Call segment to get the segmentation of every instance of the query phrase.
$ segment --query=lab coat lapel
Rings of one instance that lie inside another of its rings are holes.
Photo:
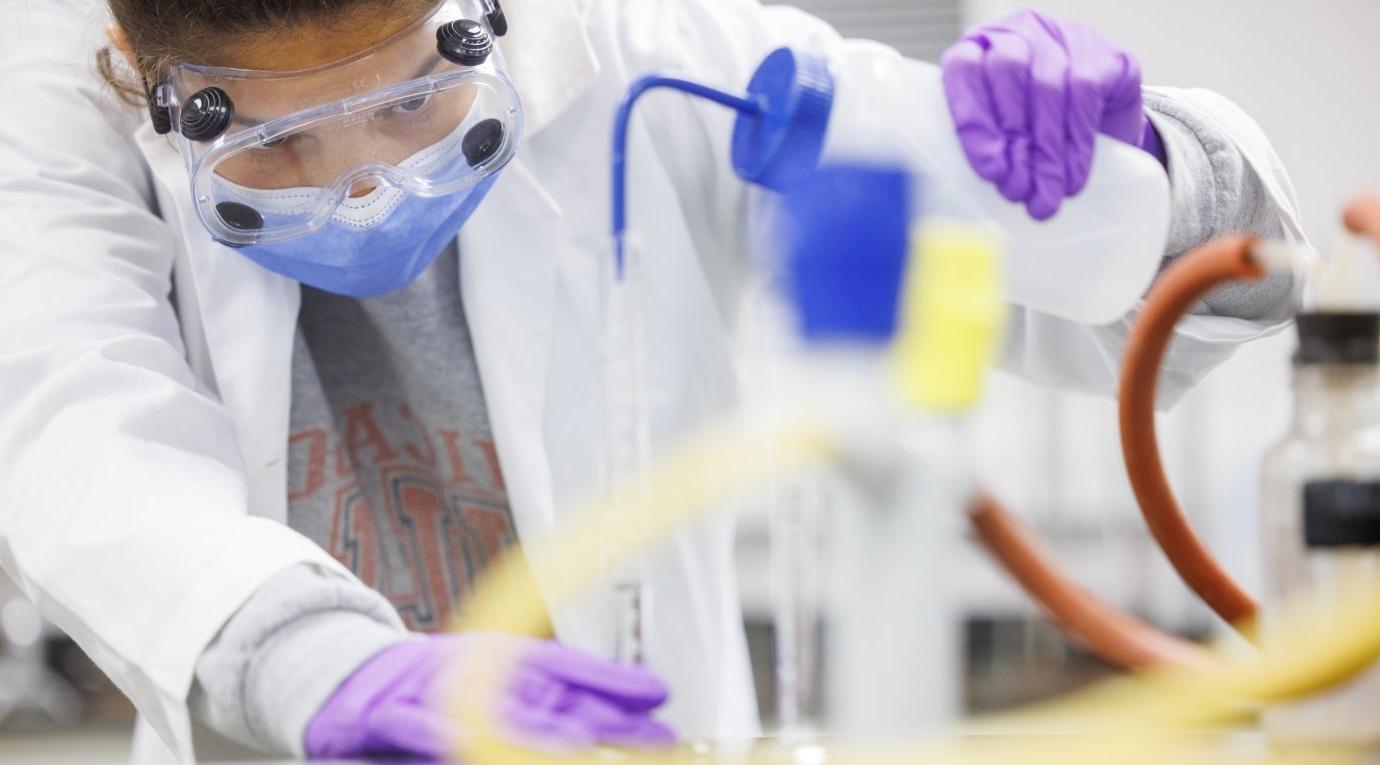
[[[543,433],[552,374],[553,320],[558,289],[559,263],[566,235],[561,206],[537,176],[521,150],[461,233],[461,291],[472,334],[494,436],[520,536],[530,541],[551,532],[555,524],[551,459]],[[574,106],[592,84],[601,68],[576,0],[525,0],[506,6],[511,31],[501,42],[507,67],[523,104],[526,143]]]
[[[300,287],[296,282],[268,271],[229,248],[216,244],[203,244],[202,258],[190,258],[201,302],[205,332],[222,402],[228,407],[235,422],[246,469],[251,514],[287,522],[288,447],[291,403],[291,373],[296,321],[300,305]]]
[[[534,136],[579,99],[599,70],[599,64],[579,9],[572,0],[522,0],[505,6],[511,32],[500,41],[505,61],[523,104],[526,137]]]
[[[180,232],[179,273],[176,277],[180,309],[196,313],[182,318],[185,326],[199,326],[201,337],[187,337],[189,356],[203,355],[208,360],[215,388],[234,421],[247,478],[250,513],[283,522],[287,519],[287,457],[291,387],[291,361],[301,289],[296,282],[264,269],[245,257],[211,239],[199,221],[188,194],[185,165],[167,141],[145,126],[136,137],[155,177],[165,218]],[[187,291],[192,300],[181,299]]]
[[[561,248],[562,211],[520,158],[510,164],[476,214],[461,232],[461,290],[486,397],[489,416],[519,534],[527,538],[548,533],[554,524],[549,458],[541,435],[550,373],[553,306],[556,294],[556,261]]]

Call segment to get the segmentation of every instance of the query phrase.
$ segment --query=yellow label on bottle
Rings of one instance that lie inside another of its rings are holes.
[[[952,222],[928,222],[914,234],[902,299],[901,327],[893,352],[901,399],[906,405],[924,410],[954,413],[971,409],[979,399],[990,362],[996,353],[1005,315],[998,238],[982,227]]]

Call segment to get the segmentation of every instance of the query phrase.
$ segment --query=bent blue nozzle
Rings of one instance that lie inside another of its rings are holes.
[[[722,105],[738,112],[732,140],[732,165],[741,179],[779,192],[812,173],[819,163],[834,102],[834,79],[824,58],[781,48],[768,55],[751,79],[744,96],[673,76],[654,74],[639,79],[629,89],[618,109],[613,138],[612,224],[617,278],[623,279],[625,262],[624,237],[627,226],[626,196],[628,135],[633,108],[642,95],[654,89],[672,89]]]

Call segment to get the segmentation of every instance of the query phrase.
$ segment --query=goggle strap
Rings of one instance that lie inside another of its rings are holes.
[[[155,132],[160,135],[165,135],[172,131],[171,110],[158,102],[157,89],[149,84],[148,76],[140,75],[144,86],[150,118]]]
[[[495,36],[502,37],[506,35],[508,30],[508,24],[499,0],[484,0],[485,12],[485,17]]]

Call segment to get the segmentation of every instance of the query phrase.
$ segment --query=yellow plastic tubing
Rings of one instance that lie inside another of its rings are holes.
[[[1078,733],[1072,736],[1007,737],[1000,740],[903,751],[839,751],[835,759],[866,765],[940,762],[967,763],[1007,762],[1052,763],[1159,762],[1184,741],[1176,735],[1244,718],[1257,704],[1302,697],[1350,679],[1380,657],[1380,603],[1357,597],[1346,618],[1316,619],[1309,604],[1300,604],[1284,622],[1281,638],[1267,652],[1242,659],[1222,654],[1220,667],[1192,672],[1163,672],[1110,683],[1031,710],[973,723],[967,732],[1012,731]],[[551,602],[572,599],[597,581],[603,549],[621,562],[647,550],[678,528],[702,519],[723,499],[779,471],[805,468],[838,455],[840,443],[828,429],[802,418],[796,426],[782,432],[749,431],[736,424],[710,430],[655,467],[644,488],[595,506],[564,534],[532,546],[529,558]],[[507,744],[489,711],[511,664],[505,657],[495,656],[465,673],[472,681],[457,691],[453,711],[465,735],[460,752],[462,761],[482,765],[543,765],[610,762],[607,750],[553,756]],[[488,572],[459,620],[457,629],[538,635],[545,625],[545,606],[523,561],[517,555],[499,562]],[[706,762],[705,756],[684,749],[661,753],[639,753],[635,759],[655,765]],[[778,755],[732,759],[750,765],[780,762]],[[641,513],[646,523],[630,525],[624,521],[633,512]],[[1175,751],[1176,762],[1194,759],[1191,752]],[[1220,752],[1203,761],[1223,762]]]
[[[1247,719],[1260,704],[1306,696],[1351,678],[1380,657],[1380,604],[1358,596],[1343,619],[1316,617],[1308,603],[1289,611],[1264,654],[1225,655],[1210,669],[1168,671],[1115,681],[1030,710],[969,723],[965,733],[1001,733],[905,749],[830,748],[831,762],[861,765],[917,765],[925,763],[1070,765],[1116,763],[1223,763],[1242,758],[1200,746],[1203,727]],[[654,466],[646,482],[576,515],[581,521],[552,538],[527,544],[527,561],[516,554],[492,565],[455,624],[457,629],[539,636],[546,627],[547,604],[566,603],[595,585],[604,566],[629,561],[688,525],[702,520],[732,496],[783,473],[820,467],[841,456],[849,439],[814,410],[779,430],[733,422],[712,427]],[[997,270],[992,246],[961,232],[941,231],[919,237],[926,256],[913,276],[895,358],[901,400],[936,411],[959,411],[975,401],[988,346],[996,341]],[[629,758],[652,765],[708,763],[713,757],[687,749],[629,755],[604,749],[552,755],[508,744],[492,714],[512,658],[497,655],[467,662],[465,687],[454,689],[452,712],[464,734],[457,755],[472,765],[599,765]],[[735,765],[781,765],[780,750],[730,758]]]
[[[975,722],[968,732],[1073,732],[1079,736],[1007,737],[1006,741],[899,751],[840,751],[836,757],[868,765],[914,762],[1163,762],[1169,747],[1184,744],[1175,735],[1243,718],[1257,704],[1309,695],[1354,677],[1380,657],[1380,603],[1354,597],[1349,617],[1319,617],[1307,602],[1292,609],[1270,651],[1243,658],[1220,655],[1221,667],[1193,672],[1160,672],[1104,685],[1029,711]],[[838,455],[838,443],[826,428],[805,421],[783,432],[750,432],[737,425],[722,425],[705,433],[655,468],[643,493],[629,493],[596,506],[566,533],[530,548],[530,563],[553,603],[573,598],[598,580],[601,549],[621,562],[655,545],[678,528],[706,517],[718,501],[781,469],[800,469]],[[610,759],[606,749],[558,756],[508,745],[490,712],[511,663],[496,655],[465,689],[457,689],[453,711],[466,735],[460,752],[462,761],[485,765],[602,764]],[[545,606],[522,559],[515,555],[491,567],[456,628],[538,635],[545,626]],[[664,765],[706,761],[704,755],[677,750],[636,756],[639,762]],[[761,765],[781,759],[760,755],[733,761]],[[642,513],[645,522],[631,526],[623,521],[633,512]],[[1177,762],[1193,756],[1176,750]]]

